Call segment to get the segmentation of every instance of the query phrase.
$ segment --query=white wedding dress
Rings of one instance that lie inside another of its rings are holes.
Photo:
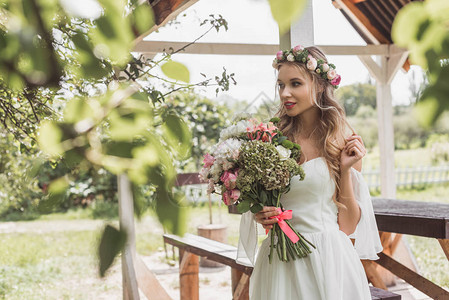
[[[278,299],[287,300],[370,300],[371,298],[367,279],[360,259],[378,259],[377,253],[382,250],[368,187],[360,172],[351,169],[352,182],[355,196],[361,209],[361,218],[354,233],[350,237],[355,239],[354,245],[346,234],[340,230],[337,221],[337,208],[332,198],[336,186],[330,177],[325,159],[320,157],[306,162],[302,166],[306,175],[304,180],[300,182],[298,176],[293,177],[291,181],[291,190],[281,197],[281,202],[285,209],[291,209],[293,217],[290,221],[296,230],[317,247],[307,257],[286,262],[279,261],[276,251],[273,252],[273,259],[271,265],[268,260],[270,240],[269,236],[263,241],[259,251],[257,251],[257,234],[265,234],[265,231],[254,222],[253,214],[249,212],[242,215],[240,227],[240,235],[237,262],[255,266],[250,279],[250,300],[274,300]]]

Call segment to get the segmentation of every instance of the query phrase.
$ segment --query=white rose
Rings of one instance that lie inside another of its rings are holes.
[[[327,72],[329,69],[329,65],[325,63],[322,65],[323,72]]]
[[[311,57],[311,59],[310,57],[307,63],[307,68],[312,71],[316,69],[317,65],[317,62],[315,58]]]
[[[294,62],[295,60],[295,56],[294,58],[293,54],[289,54],[287,57],[287,60],[291,62]]]
[[[280,160],[282,161],[287,159],[290,158],[291,150],[284,147],[280,145],[279,144],[276,148],[280,156]]]
[[[247,123],[246,121],[241,121],[236,124],[237,132],[238,136],[239,135],[243,133],[246,133]]]
[[[337,75],[336,70],[334,69],[330,69],[332,70],[329,70],[327,74],[327,78],[330,80],[334,79]]]

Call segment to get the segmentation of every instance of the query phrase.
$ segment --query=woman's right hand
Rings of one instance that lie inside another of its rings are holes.
[[[256,222],[260,223],[263,227],[264,229],[269,230],[274,226],[272,225],[278,222],[276,218],[269,218],[281,214],[277,211],[276,207],[270,206],[264,206],[263,209],[254,215],[255,219]]]

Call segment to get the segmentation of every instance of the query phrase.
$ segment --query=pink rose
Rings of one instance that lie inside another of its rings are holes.
[[[309,55],[309,60],[307,62],[307,68],[312,71],[314,71],[316,69],[317,65],[317,60]]]
[[[323,72],[325,72],[329,71],[329,65],[325,63],[322,65]]]
[[[272,67],[275,68],[276,68],[278,63],[276,58],[275,58],[272,63]]]
[[[283,51],[278,51],[276,55],[276,58],[279,60],[283,60],[284,59],[283,55]]]
[[[341,76],[337,74],[335,78],[333,80],[332,78],[331,84],[335,86],[339,85],[341,80]]]
[[[204,167],[207,167],[205,168],[212,166],[215,160],[215,158],[211,155],[207,153],[204,157],[203,164],[204,162]]]
[[[224,171],[220,178],[220,179],[222,182],[226,182],[226,180],[228,180],[230,174],[233,174],[229,171]]]
[[[337,75],[336,70],[334,69],[332,69],[328,71],[327,74],[327,78],[330,80],[334,79]]]
[[[239,199],[240,195],[240,190],[238,189],[232,189],[230,192],[230,198],[234,200],[233,203],[235,203],[235,201]]]
[[[237,176],[235,174],[231,173],[230,172],[224,182],[226,189],[231,190],[235,188],[236,184]]]
[[[293,48],[293,52],[295,52],[295,54],[303,50],[304,48],[300,45],[298,45]]]
[[[222,199],[225,204],[226,205],[228,206],[232,204],[232,200],[230,196],[230,191],[225,191],[222,195]]]

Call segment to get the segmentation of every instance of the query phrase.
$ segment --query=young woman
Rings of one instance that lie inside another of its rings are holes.
[[[340,76],[336,73],[335,66],[329,63],[323,53],[318,48],[297,46],[289,50],[278,52],[273,64],[278,72],[277,83],[281,103],[277,116],[281,119],[279,126],[283,133],[301,146],[302,153],[299,161],[306,175],[303,181],[291,179],[291,190],[282,196],[280,201],[285,209],[292,210],[293,216],[290,221],[297,231],[316,246],[307,257],[286,262],[280,262],[275,254],[270,264],[268,259],[270,238],[264,240],[254,262],[257,244],[256,222],[269,230],[277,220],[273,217],[279,213],[272,207],[265,207],[257,214],[246,213],[242,217],[240,230],[239,257],[247,256],[254,265],[254,270],[250,279],[250,298],[256,300],[288,299],[367,300],[371,299],[368,282],[360,259],[378,259],[377,253],[382,251],[368,188],[361,175],[361,159],[367,153],[361,137],[353,133],[347,133],[350,129],[343,110],[334,97],[334,91],[340,82]],[[350,239],[355,239],[354,246]]]

